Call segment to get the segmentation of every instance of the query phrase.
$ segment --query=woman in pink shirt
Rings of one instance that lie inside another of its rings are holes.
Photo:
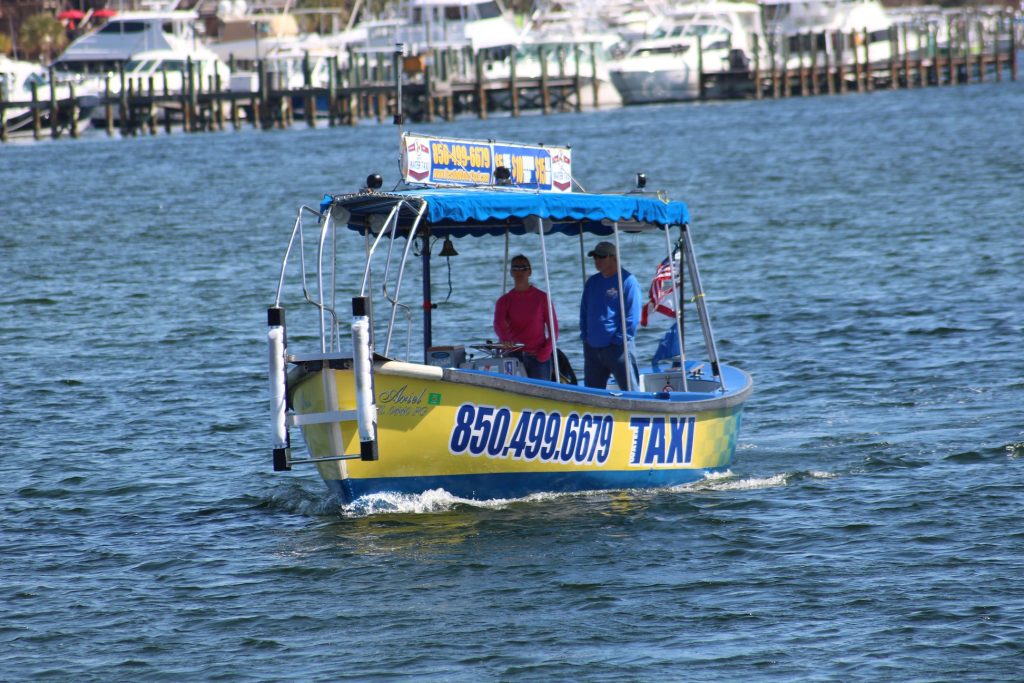
[[[523,349],[515,354],[523,363],[528,377],[547,380],[553,379],[551,331],[557,336],[557,315],[553,315],[554,325],[549,324],[547,294],[531,285],[529,280],[532,269],[529,261],[524,255],[517,255],[511,259],[510,269],[514,284],[513,288],[499,298],[496,304],[494,318],[494,329],[500,341],[509,344],[523,344]],[[550,310],[554,313],[553,303]]]

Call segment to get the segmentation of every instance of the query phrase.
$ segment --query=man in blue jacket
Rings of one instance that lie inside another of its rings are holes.
[[[627,389],[626,360],[628,356],[633,389],[638,390],[638,378],[635,358],[630,347],[635,337],[641,309],[641,290],[636,277],[623,268],[621,272],[624,295],[625,323],[623,327],[619,285],[619,264],[615,244],[600,241],[588,255],[594,258],[597,272],[586,281],[581,301],[580,316],[581,337],[584,347],[584,383],[586,387],[605,388],[610,375],[614,375],[620,391]]]

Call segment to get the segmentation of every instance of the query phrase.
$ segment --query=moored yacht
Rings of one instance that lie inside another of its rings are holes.
[[[201,41],[196,29],[197,13],[189,11],[171,10],[128,12],[117,15],[100,28],[73,41],[51,66],[63,78],[74,78],[99,90],[105,88],[108,81],[111,92],[119,92],[121,87],[120,79],[112,77],[118,74],[122,66],[128,74],[140,77],[167,72],[178,74],[191,63],[195,75],[219,73],[226,80],[228,72],[226,65]],[[180,90],[181,76],[174,76]],[[159,80],[156,87],[162,87]]]
[[[392,52],[397,43],[404,44],[409,55],[420,55],[430,50],[467,48],[473,52],[507,47],[517,43],[518,32],[511,18],[497,0],[410,0],[396,4],[386,16],[368,18],[356,25],[355,29],[366,28],[367,35],[360,49],[367,52]]]
[[[542,6],[530,16],[520,34],[515,53],[517,78],[538,79],[542,76],[542,54],[548,76],[572,76],[578,74],[587,83],[597,87],[596,106],[617,106],[623,102],[611,82],[607,67],[610,53],[621,43],[621,36],[609,30],[600,14],[598,3],[566,2]],[[511,53],[508,58],[493,62],[487,74],[489,78],[509,78],[511,74]],[[589,84],[581,95],[581,105],[586,107],[595,101]]]
[[[207,50],[184,55],[173,50],[151,50],[137,53],[124,65],[125,78],[132,80],[137,91],[145,91],[152,79],[155,92],[179,93],[186,90],[190,71],[195,87],[202,90],[218,87],[225,90],[228,86],[231,74],[227,65],[214,54]]]
[[[232,90],[254,92],[259,89],[259,66],[262,62],[272,88],[291,89],[305,87],[308,75],[309,85],[316,87],[328,87],[332,58],[336,60],[339,68],[345,68],[348,43],[364,35],[359,31],[334,29],[326,33],[305,32],[300,29],[300,16],[284,7],[251,11],[245,2],[223,0],[218,6],[216,15],[208,18],[210,48],[221,58],[232,65]]]
[[[789,68],[799,67],[802,53],[805,67],[813,63],[836,62],[836,46],[833,41],[824,39],[824,34],[840,34],[845,63],[854,62],[853,45],[858,49],[857,59],[863,64],[864,58],[863,36],[867,36],[868,61],[873,62],[888,60],[891,53],[890,32],[893,22],[878,0],[763,0],[766,32],[776,42],[775,53],[785,52],[788,56],[786,63]],[[805,38],[802,46],[800,35],[815,35],[813,43]],[[851,45],[849,38],[853,32],[858,36]]]
[[[761,33],[760,6],[753,3],[712,2],[685,6],[672,15],[672,23],[648,39],[636,42],[625,55],[608,66],[610,78],[626,104],[695,100],[700,94],[699,75],[746,67],[753,55],[755,34]]]

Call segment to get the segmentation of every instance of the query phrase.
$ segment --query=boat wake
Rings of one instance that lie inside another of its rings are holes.
[[[461,498],[453,495],[443,489],[432,489],[419,494],[383,493],[365,495],[352,502],[341,506],[341,510],[344,516],[361,517],[382,514],[421,514],[445,512],[457,506],[468,506],[481,508],[500,509],[515,501],[524,499],[495,499],[483,501]]]
[[[363,517],[384,514],[422,514],[443,513],[459,507],[499,510],[518,503],[533,503],[580,497],[607,496],[609,491],[560,492],[538,493],[519,498],[476,500],[457,497],[443,489],[433,489],[420,494],[380,493],[363,496],[351,503],[341,505],[340,510],[344,517]],[[738,478],[730,471],[709,474],[701,481],[666,489],[675,492],[740,491],[782,487],[803,479],[833,478],[838,475],[829,472],[815,471],[781,473],[767,476]],[[331,498],[332,503],[337,504],[337,499]]]
[[[709,474],[701,481],[673,488],[672,491],[737,491],[763,489],[782,487],[803,479],[816,479],[833,478],[837,476],[833,473],[821,471],[791,472],[785,472],[767,476],[737,478],[730,470],[723,472]]]
[[[782,473],[764,477],[737,478],[730,470],[723,472],[708,474],[703,480],[687,485],[676,487],[671,490],[682,491],[724,491],[747,490],[778,487],[787,485],[788,473]]]

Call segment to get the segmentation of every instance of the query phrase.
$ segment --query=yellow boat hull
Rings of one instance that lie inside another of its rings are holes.
[[[726,394],[619,394],[474,372],[395,362],[376,363],[373,376],[377,415],[378,461],[353,459],[316,462],[328,487],[345,501],[380,492],[418,493],[441,488],[456,496],[473,499],[515,498],[534,493],[667,486],[688,483],[728,467],[735,450],[744,401],[751,388],[748,375],[730,367],[734,380],[746,380]],[[291,408],[299,416],[355,409],[355,385],[351,369],[314,370],[290,381]],[[304,439],[313,459],[361,452],[355,418],[347,421],[302,425]]]

